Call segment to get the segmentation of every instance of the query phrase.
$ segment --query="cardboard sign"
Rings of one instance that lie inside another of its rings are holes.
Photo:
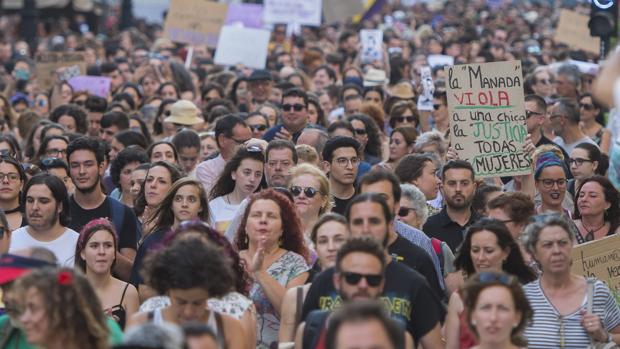
[[[267,23],[273,24],[280,23],[314,26],[320,26],[321,22],[322,6],[322,0],[264,0],[264,7],[263,20]]]
[[[224,26],[221,31],[214,60],[216,64],[227,65],[231,65],[242,64],[248,67],[259,69],[265,68],[268,51],[268,45],[270,37],[270,31],[261,29],[257,29],[234,26]]]
[[[618,303],[620,292],[620,234],[608,237],[576,246],[573,248],[572,255],[573,263],[571,269],[573,273],[589,277],[595,277],[605,282],[611,290]]]
[[[164,36],[175,42],[184,43],[195,45],[206,44],[210,42],[215,42],[224,22],[228,9],[228,5],[206,0],[172,0],[170,6],[164,27]]]
[[[68,79],[72,77],[77,73],[82,75],[86,74],[86,64],[85,57],[83,52],[43,52],[36,55],[35,60],[36,64],[37,78],[40,87],[45,90],[50,89],[54,84],[57,79],[56,72],[59,68],[69,68],[62,72],[60,76],[61,79]]]
[[[422,92],[418,99],[417,106],[418,110],[423,111],[433,111],[433,102],[434,84],[433,84],[431,68],[429,66],[425,66],[421,68],[421,78]]]
[[[368,63],[383,60],[383,49],[382,45],[383,41],[383,32],[380,30],[370,30],[364,29],[360,31],[360,37],[362,45],[361,56],[361,63]]]
[[[522,151],[527,133],[523,91],[521,61],[500,62],[451,66],[445,68],[447,79],[447,98],[449,111],[451,144],[461,158],[471,163],[477,178],[531,174],[531,159]]]
[[[263,23],[262,19],[263,15],[263,6],[259,4],[250,4],[240,3],[238,4],[230,4],[228,8],[228,12],[224,24],[227,25],[233,25],[241,23],[244,26],[248,28],[263,28]]]
[[[600,54],[600,38],[590,36],[590,32],[588,26],[589,16],[585,15],[566,9],[562,9],[560,12],[560,17],[554,38],[555,42],[559,42],[564,43],[574,48],[579,49],[596,54]]]
[[[107,77],[95,76],[77,76],[68,80],[74,91],[86,91],[93,95],[99,96],[100,97],[107,98],[109,95],[111,84],[111,78]]]
[[[346,22],[349,19],[364,12],[365,8],[364,6],[365,2],[364,0],[323,0],[323,13],[326,23]]]

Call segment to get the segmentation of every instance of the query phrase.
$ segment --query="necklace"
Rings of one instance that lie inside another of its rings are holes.
[[[582,227],[586,230],[587,234],[586,233],[585,240],[588,241],[593,241],[594,239],[594,233],[598,231],[604,227],[608,223],[604,221],[602,225],[595,229],[588,229],[585,224],[583,220],[581,222]]]
[[[4,211],[5,214],[11,214],[17,212],[19,212],[21,210],[21,206],[17,206],[17,207],[13,209],[7,210]]]

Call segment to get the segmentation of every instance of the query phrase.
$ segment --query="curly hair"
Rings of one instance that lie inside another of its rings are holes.
[[[365,149],[366,153],[367,153],[373,156],[381,158],[382,156],[382,147],[381,132],[375,120],[364,114],[354,114],[348,118],[348,121],[357,120],[363,123],[365,129],[367,133],[368,139]]]
[[[170,246],[174,240],[184,235],[190,237],[197,233],[203,238],[217,245],[222,248],[225,254],[229,257],[232,262],[233,271],[236,277],[235,282],[235,290],[244,295],[248,295],[251,283],[249,275],[244,265],[237,252],[229,240],[216,230],[212,228],[206,223],[199,219],[194,219],[182,223],[175,229],[168,231],[162,240],[161,246]]]
[[[67,348],[81,348],[104,349],[109,348],[108,341],[109,331],[102,306],[94,290],[88,280],[78,271],[67,268],[43,268],[35,270],[19,279],[16,284],[17,294],[26,295],[28,290],[35,289],[43,299],[43,305],[48,324],[48,331],[46,340],[57,339],[67,344]]]
[[[153,252],[146,257],[144,265],[143,274],[147,284],[161,294],[165,295],[170,289],[181,289],[202,288],[206,290],[210,297],[218,298],[224,296],[234,287],[234,274],[231,268],[231,262],[227,259],[219,248],[198,238],[176,239],[169,247]]]
[[[178,191],[185,186],[193,186],[197,188],[199,192],[199,197],[201,209],[197,217],[203,221],[209,221],[209,208],[206,193],[201,182],[195,179],[184,177],[174,182],[168,192],[159,205],[155,207],[151,216],[147,219],[145,223],[147,226],[153,224],[153,231],[159,229],[168,228],[172,226],[175,220],[173,206],[173,202]]]
[[[86,272],[86,261],[80,257],[81,252],[83,251],[94,233],[98,231],[104,230],[109,232],[113,239],[115,252],[118,246],[117,235],[116,230],[110,221],[106,218],[97,218],[90,221],[82,228],[76,245],[75,258],[75,264],[78,269],[83,272]],[[113,261],[112,268],[115,266]],[[115,253],[115,261],[116,259],[116,251]]]
[[[209,194],[209,199],[212,200],[218,197],[226,195],[234,191],[236,181],[232,179],[231,174],[237,170],[241,166],[241,162],[246,159],[250,159],[258,161],[262,164],[266,161],[262,151],[249,151],[244,147],[240,147],[232,158],[228,161]],[[264,184],[265,179],[264,174],[258,187],[257,191],[262,189],[265,185]]]
[[[126,165],[136,162],[140,164],[148,163],[149,160],[144,149],[143,149],[136,145],[132,145],[127,147],[119,152],[116,158],[111,163],[110,168],[110,172],[112,183],[122,191],[120,184],[120,180],[121,172]]]
[[[55,123],[59,123],[59,119],[63,116],[67,115],[74,119],[76,127],[76,132],[82,134],[86,134],[88,129],[87,116],[85,110],[78,106],[74,104],[67,104],[56,107],[50,114],[49,120]]]
[[[249,244],[248,237],[246,230],[246,226],[249,215],[253,205],[258,200],[270,200],[276,203],[280,209],[280,215],[282,222],[283,233],[281,239],[281,247],[286,250],[294,252],[301,255],[309,262],[309,253],[304,241],[304,238],[300,220],[292,201],[288,199],[285,195],[280,193],[273,188],[269,188],[254,194],[250,197],[234,241],[238,251],[247,249]]]

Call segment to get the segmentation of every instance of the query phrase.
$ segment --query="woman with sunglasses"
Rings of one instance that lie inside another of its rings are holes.
[[[527,342],[523,336],[524,329],[532,321],[533,311],[524,293],[521,285],[516,278],[507,274],[494,272],[482,272],[475,275],[469,280],[464,289],[465,298],[464,302],[469,328],[475,335],[479,344],[475,349],[510,349],[527,348]]]
[[[598,147],[589,143],[579,143],[572,151],[568,160],[570,165],[570,170],[573,176],[573,178],[568,181],[567,190],[571,195],[571,197],[575,197],[575,191],[582,183],[586,179],[596,174],[604,175],[606,168],[602,153]]]
[[[245,261],[246,269],[253,279],[250,296],[257,308],[257,339],[256,348],[263,349],[270,348],[273,342],[277,342],[281,315],[282,301],[287,289],[304,284],[308,277],[308,251],[305,245],[301,225],[293,204],[289,198],[275,190],[270,188],[257,193],[251,196],[235,238],[235,243],[240,256]]]
[[[536,275],[533,270],[526,265],[523,258],[518,245],[502,222],[494,219],[483,218],[469,227],[466,233],[465,239],[458,251],[454,263],[457,270],[461,270],[466,276],[472,276],[477,273],[486,272],[505,272],[516,277],[523,285],[536,279]],[[444,329],[447,349],[468,348],[476,344],[478,340],[467,327],[465,307],[463,301],[465,293],[461,290],[453,293],[450,298]]]
[[[257,146],[248,146],[246,147],[240,147],[237,152],[226,165],[209,194],[209,208],[211,212],[211,225],[220,232],[224,232],[234,217],[243,200],[261,188],[264,170],[264,157],[262,149]]]
[[[12,231],[28,224],[27,223],[22,213],[20,203],[20,193],[26,181],[26,175],[22,167],[15,159],[7,156],[0,156],[0,208],[4,213],[8,222],[7,230]]]
[[[596,175],[585,180],[578,189],[575,198],[574,222],[577,229],[576,239],[579,244],[603,238],[615,234],[620,231],[620,195],[611,182],[605,177]]]
[[[419,124],[419,115],[416,106],[410,101],[399,101],[391,106],[389,114],[389,126],[393,129],[403,126],[411,126],[417,128]]]
[[[393,129],[390,136],[389,145],[389,160],[380,163],[381,166],[391,170],[395,168],[401,159],[412,152],[417,135],[417,130],[411,126],[401,126]]]
[[[291,169],[291,174],[288,187],[294,198],[294,202],[296,210],[301,220],[302,230],[307,241],[309,242],[310,232],[321,215],[330,211],[332,204],[330,200],[330,186],[329,181],[323,171],[312,165],[308,164],[301,164]]]
[[[525,293],[534,311],[533,323],[524,331],[530,348],[588,348],[592,340],[598,343],[620,342],[620,311],[608,286],[602,281],[571,273],[573,243],[575,239],[575,231],[572,223],[558,214],[541,215],[526,228],[523,234],[523,244],[539,265],[542,273],[539,279],[524,286]],[[592,312],[588,311],[588,283],[593,283]]]
[[[383,155],[383,142],[379,128],[374,120],[367,115],[363,114],[354,114],[347,119],[355,130],[355,137],[362,146],[363,160],[367,162],[371,165],[374,165],[382,161]]]
[[[259,112],[252,112],[247,115],[244,119],[246,123],[252,132],[252,137],[257,139],[261,139],[269,128],[269,119],[264,115]]]
[[[611,139],[611,135],[610,131],[600,124],[598,120],[601,114],[603,108],[592,96],[590,93],[586,93],[579,96],[580,118],[580,124],[582,131],[596,143],[600,148],[602,152],[607,154],[609,151]]]

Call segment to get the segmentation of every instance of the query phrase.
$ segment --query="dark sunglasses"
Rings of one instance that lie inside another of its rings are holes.
[[[416,117],[412,116],[399,116],[401,117],[396,117],[396,121],[401,123],[406,122],[407,122],[411,123],[416,122]]]
[[[525,111],[526,113],[526,119],[529,119],[530,117],[544,115],[541,113],[536,112],[528,110],[527,110]]]
[[[354,129],[355,133],[355,134],[360,135],[365,135],[367,133],[365,129],[361,128],[356,128]]]
[[[282,106],[282,110],[287,112],[293,110],[297,112],[301,111],[306,107],[302,104],[285,104],[283,105]]]
[[[249,125],[250,129],[254,132],[255,131],[265,131],[267,129],[267,125],[259,124],[255,124],[257,125]]]
[[[594,105],[591,104],[581,103],[579,104],[580,108],[582,108],[588,111],[590,111],[594,109]]]
[[[383,279],[383,275],[373,274],[363,274],[351,272],[341,272],[341,274],[349,285],[358,285],[362,278],[365,278],[368,285],[372,287],[376,287],[380,285],[380,284]]]
[[[415,209],[407,207],[402,207],[402,205],[399,209],[398,214],[399,217],[403,217],[407,216],[410,212],[411,211],[415,211]]]
[[[434,110],[438,110],[443,104],[433,104],[433,108]]]
[[[309,187],[301,188],[303,187],[297,186],[292,186],[290,189],[291,194],[295,197],[299,196],[303,192],[305,196],[309,198],[313,198],[318,192],[315,188]]]
[[[51,167],[58,167],[63,166],[63,168],[66,164],[66,163],[63,159],[54,157],[49,157],[41,160],[40,165],[41,163],[41,167],[45,169]]]

